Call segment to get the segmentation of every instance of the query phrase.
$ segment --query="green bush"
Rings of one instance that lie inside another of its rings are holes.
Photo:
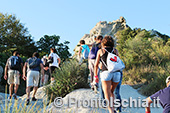
[[[80,88],[85,88],[89,87],[87,81],[88,77],[87,74],[87,65],[85,64],[79,65],[78,61],[76,60],[70,59],[72,60],[66,61],[61,65],[61,69],[57,69],[55,73],[53,75],[55,79],[55,83],[52,85],[47,86],[46,91],[48,97],[54,99],[56,97],[63,97],[75,89]]]
[[[126,69],[124,70],[123,83],[142,87],[140,89],[141,93],[148,96],[165,87],[165,80],[168,75],[169,77],[170,71],[168,70],[170,67],[170,38],[166,35],[160,35],[162,34],[158,33],[159,37],[157,37],[152,35],[150,35],[149,31],[138,29],[132,29],[128,28],[118,32],[116,35],[118,45],[117,48],[119,52],[121,58],[124,62],[126,66]],[[162,36],[164,37],[160,38]]]

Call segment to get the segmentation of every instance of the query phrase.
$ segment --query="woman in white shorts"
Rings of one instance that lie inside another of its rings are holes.
[[[94,74],[97,82],[99,79],[97,74],[97,70],[99,65],[100,60],[102,63],[102,71],[101,75],[102,87],[104,92],[105,98],[106,99],[110,102],[111,96],[113,99],[114,102],[114,91],[120,80],[121,74],[120,72],[109,72],[106,66],[107,66],[107,62],[106,64],[107,58],[108,52],[109,52],[113,52],[115,54],[117,54],[116,51],[114,51],[114,41],[112,37],[110,36],[105,36],[101,43],[102,47],[103,48],[98,51],[96,61],[95,63]],[[115,109],[114,111],[114,106],[112,106],[108,105],[108,107],[109,113],[116,113]],[[107,52],[105,50],[109,51]]]

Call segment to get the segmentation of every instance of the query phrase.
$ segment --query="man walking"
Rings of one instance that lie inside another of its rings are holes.
[[[23,79],[28,81],[26,81],[27,85],[26,91],[27,95],[27,98],[26,105],[29,105],[30,101],[30,88],[33,87],[34,87],[33,95],[32,100],[32,101],[36,101],[37,99],[35,97],[36,92],[38,88],[39,80],[39,72],[41,67],[41,73],[43,76],[44,79],[44,72],[43,67],[44,69],[41,59],[39,59],[39,54],[36,52],[34,52],[32,56],[32,58],[27,59],[27,60],[24,65],[23,72]],[[27,70],[27,78],[26,75],[26,68]]]
[[[8,77],[9,91],[10,95],[8,99],[11,99],[12,97],[13,89],[13,85],[15,85],[14,89],[14,93],[13,95],[14,99],[18,100],[17,99],[17,95],[16,97],[17,92],[20,82],[20,68],[22,71],[23,66],[23,62],[21,58],[19,57],[19,53],[16,51],[14,51],[13,54],[13,56],[12,56],[8,59],[6,63],[5,70],[4,78],[6,81]]]

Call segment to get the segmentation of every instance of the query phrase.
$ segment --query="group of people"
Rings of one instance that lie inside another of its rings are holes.
[[[108,52],[110,52],[118,56],[119,56],[118,53],[117,49],[115,49],[114,41],[112,37],[110,36],[106,36],[103,38],[104,37],[100,35],[98,36],[97,36],[94,43],[90,45],[86,45],[84,40],[81,40],[80,43],[79,55],[81,60],[84,58],[84,52],[85,50],[89,52],[88,62],[88,66],[90,71],[91,81],[90,79],[91,89],[95,91],[97,86],[99,89],[101,100],[102,100],[106,99],[110,101],[110,97],[113,97],[114,100],[114,91],[116,87],[116,93],[115,91],[116,97],[116,98],[120,100],[121,103],[121,97],[119,91],[122,79],[122,72],[121,70],[116,72],[109,72],[108,69],[107,65],[104,64],[107,64],[107,58]],[[115,113],[114,107],[110,107],[109,105],[108,109],[110,113]],[[120,112],[121,112],[121,106],[116,109]],[[90,48],[92,49],[89,49]]]
[[[39,78],[40,80],[40,86],[44,85],[48,83],[49,79],[51,79],[51,83],[54,83],[54,78],[53,74],[55,71],[55,69],[59,68],[59,65],[61,61],[59,56],[56,53],[56,49],[51,47],[50,51],[52,52],[48,55],[50,56],[46,55],[41,59],[39,57],[39,53],[35,52],[33,53],[32,57],[26,60],[25,64],[23,64],[23,60],[19,56],[20,54],[16,51],[14,51],[12,56],[7,60],[5,68],[4,79],[8,80],[9,88],[9,99],[12,99],[13,96],[17,101],[17,92],[20,82],[20,78],[21,72],[20,74],[21,70],[23,74],[22,78],[27,81],[26,82],[26,92],[27,96],[26,105],[29,105],[30,101],[30,91],[31,87],[34,87],[33,95],[32,97],[32,101],[36,101],[35,95],[38,88],[39,82]],[[79,51],[80,61],[82,62],[83,58],[88,60],[88,66],[90,71],[91,81],[90,80],[91,89],[95,91],[98,87],[101,99],[102,100],[107,99],[110,104],[110,100],[112,97],[114,101],[115,95],[114,97],[114,92],[115,90],[116,98],[120,100],[120,104],[121,102],[121,97],[119,92],[122,80],[122,76],[123,76],[122,70],[117,71],[113,72],[108,71],[108,69],[107,58],[109,53],[116,54],[114,55],[119,56],[118,51],[115,47],[113,38],[110,36],[106,36],[103,38],[104,37],[100,35],[95,38],[95,42],[94,43],[90,45],[86,45],[84,40],[80,40],[80,46],[81,44]],[[150,113],[150,105],[153,101],[155,99],[159,98],[161,104],[164,109],[164,113],[169,113],[170,111],[170,79],[170,75],[166,80],[167,88],[164,89],[159,91],[151,96],[147,98],[149,106],[146,109],[146,113]],[[113,106],[108,106],[108,109],[110,113],[116,113],[116,111]],[[117,111],[121,112],[121,106],[117,108]],[[14,94],[13,91],[13,86],[14,88]]]
[[[50,77],[52,83],[54,82],[54,78],[53,73],[54,73],[56,68],[59,68],[59,65],[61,61],[59,56],[56,54],[56,50],[55,48],[51,48],[50,51],[52,52],[48,55],[50,56],[46,55],[42,58],[42,61],[39,57],[39,53],[35,51],[30,59],[29,57],[23,65],[23,61],[19,55],[18,51],[14,51],[12,56],[7,60],[5,68],[4,79],[8,81],[9,87],[9,94],[10,94],[8,98],[11,99],[12,99],[13,96],[17,101],[17,92],[20,82],[20,75],[23,74],[22,79],[26,81],[26,92],[27,96],[26,105],[29,105],[30,101],[30,90],[32,86],[33,88],[34,86],[33,91],[32,101],[36,101],[35,95],[37,91],[39,85],[39,81],[40,79],[40,84],[41,86],[47,84],[49,80]],[[14,88],[14,94],[13,91],[13,86]]]
[[[112,53],[118,56],[119,56],[117,49],[115,49],[114,41],[112,37],[110,36],[105,36],[104,38],[100,35],[95,39],[95,43],[94,43],[90,45],[86,45],[84,40],[81,40],[80,42],[80,46],[81,44],[79,51],[80,60],[82,63],[82,59],[85,59],[85,51],[88,51],[89,55],[88,57],[88,61],[91,79],[91,82],[90,80],[92,90],[95,90],[95,86],[99,86],[99,91],[101,99],[107,99],[109,102],[110,104],[110,99],[113,98],[114,100],[114,92],[115,90],[116,98],[120,100],[120,104],[121,102],[121,97],[119,93],[120,88],[122,80],[122,74],[123,76],[122,70],[114,72],[112,72],[108,71],[108,66],[107,61],[108,53]],[[159,91],[152,95],[147,98],[148,107],[146,107],[145,112],[147,113],[151,113],[150,106],[151,102],[152,103],[159,98],[159,102],[164,109],[163,113],[170,113],[170,77],[169,75],[166,79],[166,83],[167,87],[163,89],[159,90]],[[121,112],[121,106],[116,109],[118,110],[114,110],[114,107],[108,106],[109,113],[117,113],[117,111]]]

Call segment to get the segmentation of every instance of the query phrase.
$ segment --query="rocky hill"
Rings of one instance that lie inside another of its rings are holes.
[[[80,40],[85,40],[86,44],[90,44],[94,42],[94,37],[99,35],[106,36],[104,35],[109,35],[113,37],[114,38],[115,38],[114,34],[118,32],[116,31],[122,30],[128,27],[128,24],[127,26],[126,21],[124,17],[120,17],[120,18],[111,22],[103,21],[98,22],[93,29],[92,28],[89,34],[85,34]],[[78,43],[74,50],[75,52],[75,56],[78,52],[79,48],[79,43]]]

